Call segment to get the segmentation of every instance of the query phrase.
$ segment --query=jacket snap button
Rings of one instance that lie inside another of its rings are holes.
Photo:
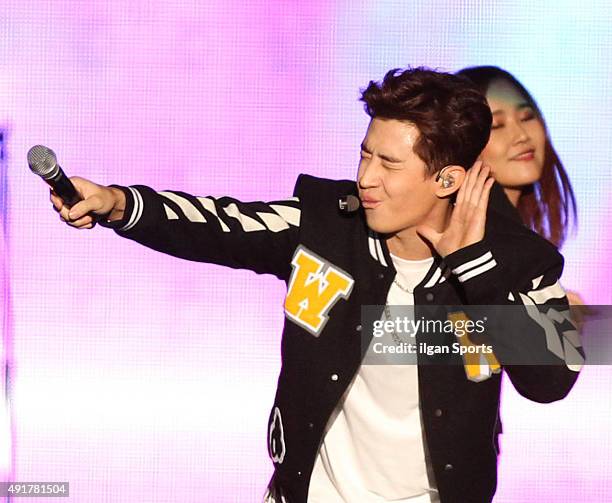
[[[427,301],[431,302],[432,301],[434,300],[434,294],[430,292],[431,293],[427,293],[425,297]]]
[[[377,277],[379,278],[377,279],[384,279],[384,275],[383,273],[379,273]]]
[[[331,378],[332,381],[338,381],[338,375],[336,374],[332,374],[330,378]]]
[[[309,424],[308,422],[308,427],[309,429],[313,429],[314,425],[311,421]]]
[[[441,417],[443,413],[441,409],[437,409],[434,411],[434,415],[437,417]]]
[[[299,470],[297,473],[298,476],[301,476],[302,474],[301,470],[300,472]]]
[[[451,464],[446,464],[444,468],[445,471],[449,471],[453,470],[453,465]]]
[[[355,329],[357,331],[361,331],[362,329],[362,325],[360,324],[356,326]]]

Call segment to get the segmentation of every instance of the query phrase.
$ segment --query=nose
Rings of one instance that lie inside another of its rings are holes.
[[[514,127],[512,132],[513,138],[513,143],[516,144],[523,143],[529,140],[529,135],[521,122],[517,121],[518,122],[514,122]]]
[[[378,163],[373,158],[367,159],[362,158],[359,165],[358,174],[358,186],[362,189],[366,189],[371,188],[376,186],[378,182],[377,181],[379,177],[379,170],[377,166]]]

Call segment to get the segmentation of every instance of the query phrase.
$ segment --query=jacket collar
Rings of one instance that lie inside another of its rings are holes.
[[[384,237],[368,228],[368,249],[370,256],[382,266],[395,271],[390,253]],[[447,280],[451,273],[450,269],[439,255],[434,254],[434,260],[429,270],[422,281],[416,288],[431,288],[442,283]]]

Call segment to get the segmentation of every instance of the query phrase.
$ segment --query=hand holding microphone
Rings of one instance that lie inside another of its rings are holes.
[[[71,226],[80,229],[89,229],[94,227],[97,221],[103,218],[109,218],[109,220],[116,220],[121,218],[125,204],[125,197],[121,191],[117,189],[101,186],[90,181],[79,177],[71,177],[70,180],[74,185],[77,192],[82,195],[82,199],[73,206],[65,204],[63,200],[56,192],[52,191],[50,195],[50,199],[55,208],[60,214],[61,219]],[[123,203],[119,202],[121,197]],[[120,212],[117,208],[121,208]]]
[[[55,153],[50,149],[42,145],[36,145],[28,151],[27,158],[29,166],[32,172],[42,177],[52,188],[64,202],[66,204],[72,206],[82,199],[71,182],[58,164]]]
[[[68,178],[58,164],[56,157],[53,151],[41,145],[37,145],[28,151],[28,163],[32,171],[42,177],[52,188],[50,199],[54,207],[60,214],[61,219],[71,226],[80,229],[91,229],[99,219],[107,216],[111,220],[116,220],[122,217],[125,206],[125,197],[122,191],[115,188],[102,186],[85,179],[78,177]]]

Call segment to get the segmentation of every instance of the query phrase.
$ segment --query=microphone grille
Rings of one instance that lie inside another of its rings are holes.
[[[40,176],[45,177],[51,174],[55,170],[57,163],[57,159],[55,153],[50,149],[42,145],[36,145],[29,150],[27,156],[28,163],[31,171]]]

